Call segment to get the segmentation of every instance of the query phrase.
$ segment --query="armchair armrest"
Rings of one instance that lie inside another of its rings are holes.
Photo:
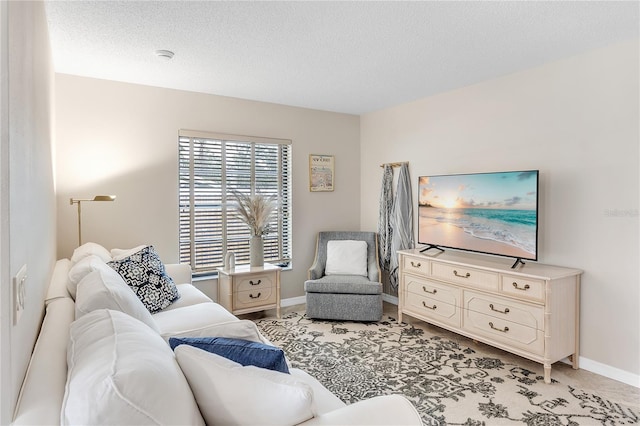
[[[165,264],[165,269],[167,274],[174,280],[175,284],[192,284],[192,275],[191,266],[188,264]]]
[[[305,426],[318,425],[411,425],[422,426],[422,422],[419,414],[412,404],[404,397],[400,395],[385,395],[361,401],[333,411],[315,417],[300,424]]]
[[[323,269],[319,264],[318,260],[316,259],[315,259],[313,264],[309,270],[308,271],[308,278],[309,280],[313,280],[321,278],[323,275],[324,270]]]

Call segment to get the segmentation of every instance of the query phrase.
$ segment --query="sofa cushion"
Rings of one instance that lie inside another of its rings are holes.
[[[105,263],[112,260],[110,252],[102,246],[96,243],[89,242],[80,246],[75,249],[72,256],[70,260],[74,264],[78,262],[83,258],[90,255],[96,255],[101,258]]]
[[[150,312],[156,312],[162,310],[179,298],[179,294],[176,286],[172,279],[166,274],[164,265],[152,245],[145,247],[131,255],[119,260],[115,260],[107,263],[111,267],[121,275]]]
[[[289,374],[289,370],[283,350],[274,346],[247,340],[222,337],[173,337],[169,339],[169,343],[172,349],[182,344],[186,344],[224,357],[245,366],[250,365]]]
[[[202,303],[212,303],[212,300],[201,291],[192,284],[176,284],[176,286],[180,295],[180,298],[160,312],[168,312],[168,311]]]
[[[159,331],[154,320],[149,312],[126,284],[118,273],[107,267],[105,270],[100,269],[90,273],[82,279],[78,285],[76,301],[76,318],[80,318],[85,315],[99,309],[110,309],[119,311],[138,319],[159,334]]]
[[[236,317],[221,306],[215,303],[211,302],[187,306],[181,308],[154,313],[152,316],[162,336],[167,339],[173,336],[188,336],[192,337],[209,336],[213,336],[213,334],[203,334],[213,325],[220,323],[225,323],[231,321],[239,321]]]
[[[332,240],[327,242],[327,253],[325,269],[325,275],[352,275],[367,276],[367,242],[358,240]]]
[[[78,283],[87,275],[92,272],[99,269],[111,269],[107,264],[99,255],[92,254],[83,258],[71,266],[68,273],[67,289],[71,296],[75,299],[77,290]]]
[[[61,414],[61,423],[93,425],[176,424],[202,425],[203,420],[185,377],[177,364],[173,353],[164,340],[141,322],[121,312],[108,310],[98,310],[84,316],[71,325],[67,361],[69,370]]]
[[[177,360],[187,379],[207,424],[244,425],[272,425],[297,424],[313,417],[315,413],[313,403],[313,392],[310,386],[290,375],[253,366],[243,366],[225,358],[188,345],[179,345],[175,351]]]

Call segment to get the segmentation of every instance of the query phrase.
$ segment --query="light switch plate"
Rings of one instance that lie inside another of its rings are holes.
[[[25,297],[26,291],[25,287],[27,279],[27,268],[25,263],[20,269],[16,275],[13,279],[13,303],[14,321],[14,325],[16,325],[20,319],[25,308]]]

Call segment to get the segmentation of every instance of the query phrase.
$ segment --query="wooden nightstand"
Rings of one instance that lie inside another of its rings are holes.
[[[277,316],[280,319],[280,274],[281,268],[271,264],[265,263],[263,267],[251,267],[247,265],[240,265],[232,269],[217,268],[218,274],[218,303],[235,315],[271,309],[275,308]]]

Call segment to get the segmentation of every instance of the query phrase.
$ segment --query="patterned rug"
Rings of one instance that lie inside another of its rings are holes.
[[[489,350],[483,354],[483,344],[472,348],[406,323],[398,323],[394,318],[387,316],[379,323],[361,323],[311,320],[305,317],[304,312],[292,312],[279,319],[268,318],[254,320],[262,332],[275,344],[283,348],[293,366],[303,369],[315,377],[347,404],[379,395],[402,394],[411,400],[420,413],[425,425],[604,425],[637,424],[640,420],[640,410],[636,407],[625,406],[553,380],[552,384],[544,384],[541,367],[536,374],[517,364],[520,358],[508,356],[497,357]]]

